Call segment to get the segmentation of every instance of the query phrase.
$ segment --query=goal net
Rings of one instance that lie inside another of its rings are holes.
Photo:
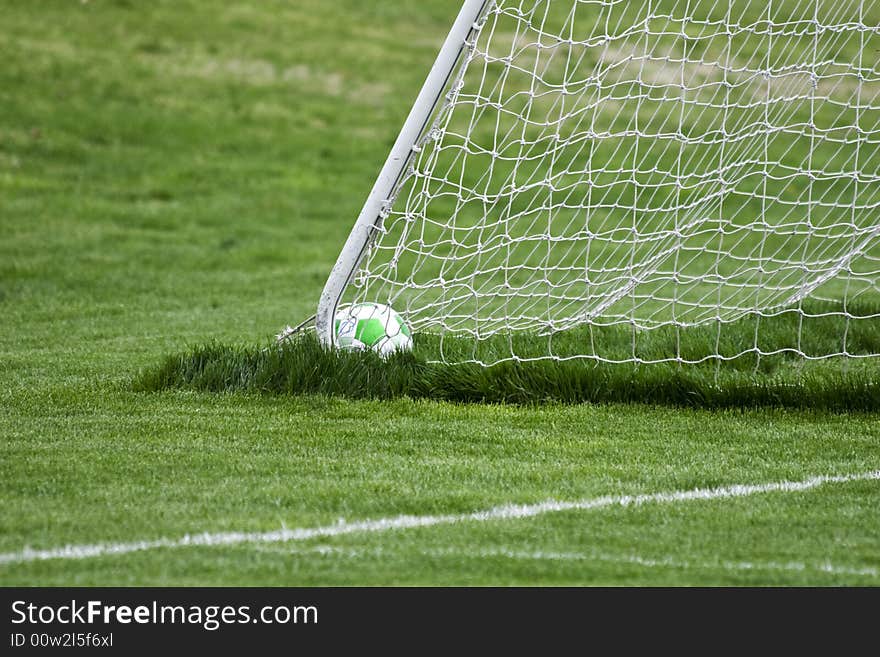
[[[799,359],[880,357],[880,3],[855,0],[500,0],[467,2],[327,286],[318,315],[319,333],[332,343],[327,320],[345,302],[373,301],[392,305],[432,346],[435,360],[489,364],[510,360],[589,358],[612,362],[732,360],[744,355],[789,354]]]

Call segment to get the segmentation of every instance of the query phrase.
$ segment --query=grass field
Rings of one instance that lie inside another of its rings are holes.
[[[215,340],[247,352],[284,326],[312,315],[321,286],[459,5],[457,0],[246,2],[177,2],[1,0],[0,73],[0,585],[350,585],[355,584],[880,585],[880,417],[876,410],[839,412],[774,407],[705,409],[633,404],[470,404],[402,397],[384,400],[172,388],[150,393],[137,384],[167,358]]]

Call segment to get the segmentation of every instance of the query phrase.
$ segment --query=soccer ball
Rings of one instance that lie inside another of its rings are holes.
[[[411,333],[401,317],[391,308],[383,304],[371,303],[360,303],[339,309],[335,316],[335,329],[336,343],[339,348],[351,350],[372,350],[385,357],[397,351],[408,351],[412,349],[412,340]]]

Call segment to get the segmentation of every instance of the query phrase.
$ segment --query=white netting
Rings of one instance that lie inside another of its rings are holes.
[[[645,360],[634,347],[622,355],[584,337],[577,349],[556,350],[554,336],[618,325],[635,334],[662,328],[717,327],[749,321],[748,340],[690,357],[685,347],[655,360],[729,359],[746,352],[792,351],[808,358],[880,355],[875,342],[848,343],[859,329],[880,324],[880,12],[876,3],[854,0],[782,1],[501,0],[490,4],[382,219],[374,243],[352,286],[355,299],[387,303],[403,314],[417,331],[452,337],[458,348],[444,351],[443,360],[492,363],[507,359],[587,357],[614,361]],[[791,340],[764,345],[760,329],[761,318],[795,315]],[[810,319],[837,318],[838,340],[808,349]],[[540,346],[518,347],[518,335],[542,336]],[[492,352],[480,350],[482,341],[495,340]],[[499,336],[511,336],[504,349],[497,349]]]

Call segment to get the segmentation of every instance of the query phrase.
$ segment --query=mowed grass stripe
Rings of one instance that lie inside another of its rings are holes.
[[[564,511],[589,511],[612,507],[638,507],[643,505],[739,498],[764,493],[788,493],[809,491],[824,485],[880,480],[880,470],[856,474],[813,476],[797,482],[785,481],[757,484],[738,484],[708,489],[696,489],[636,495],[609,496],[568,502],[551,500],[533,504],[507,505],[467,514],[420,516],[407,515],[394,517],[350,522],[342,521],[333,525],[311,528],[284,528],[267,532],[228,532],[187,535],[176,539],[164,538],[126,543],[72,545],[46,550],[25,550],[0,555],[0,564],[11,564],[58,559],[78,560],[106,556],[115,556],[158,549],[172,549],[192,547],[225,547],[251,543],[258,544],[290,542],[366,533],[373,533],[465,523],[523,519]]]
[[[623,554],[612,554],[596,550],[584,552],[533,551],[492,548],[463,549],[462,548],[426,548],[418,552],[421,556],[439,559],[449,558],[458,561],[469,559],[483,560],[499,558],[512,561],[585,562],[599,562],[640,566],[645,568],[687,570],[721,570],[754,572],[767,571],[778,571],[800,573],[809,572],[822,573],[832,576],[843,575],[875,578],[880,577],[880,569],[872,567],[852,567],[826,561],[819,563],[808,563],[796,561],[781,562],[771,561],[687,560],[671,557],[648,557],[633,553]],[[357,561],[367,558],[383,558],[396,557],[401,550],[385,548],[352,548],[323,544],[307,547],[260,546],[258,551],[281,555],[300,556],[319,556]]]

